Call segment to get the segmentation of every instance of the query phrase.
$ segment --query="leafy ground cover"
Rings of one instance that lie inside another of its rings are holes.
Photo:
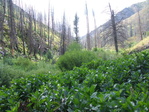
[[[136,112],[144,112],[149,111],[149,54],[147,50],[143,52],[131,55],[127,55],[121,58],[113,60],[103,60],[101,59],[97,61],[93,61],[85,64],[80,67],[75,67],[72,71],[68,71],[57,74],[46,74],[32,75],[25,78],[16,79],[12,81],[10,88],[1,87],[0,94],[0,108],[1,112],[19,112],[17,111],[24,112]]]

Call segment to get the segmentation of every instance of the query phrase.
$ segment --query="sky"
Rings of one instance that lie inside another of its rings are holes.
[[[107,21],[108,21],[110,17],[109,13],[108,4],[110,3],[113,10],[114,10],[117,12],[118,12],[125,8],[130,6],[135,3],[144,1],[146,0],[20,0],[20,1],[28,6],[32,6],[38,11],[43,13],[48,11],[48,7],[50,3],[50,7],[54,8],[55,18],[56,21],[61,21],[62,19],[63,14],[65,11],[66,19],[71,26],[73,33],[73,23],[75,15],[77,12],[79,19],[79,35],[81,36],[85,35],[87,31],[86,24],[85,6],[85,4],[86,2],[88,6],[90,30],[91,31],[95,28],[94,26],[94,22],[92,14],[92,10],[94,10],[95,14],[96,22],[97,26],[99,26],[103,24]]]

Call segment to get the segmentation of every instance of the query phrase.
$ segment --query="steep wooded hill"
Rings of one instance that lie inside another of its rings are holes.
[[[47,20],[47,16],[37,12],[31,7],[32,8],[23,8],[23,9],[18,6],[14,4],[12,0],[1,0],[0,3],[0,51],[2,55],[14,55],[12,56],[19,55],[35,56],[38,54],[41,56],[45,54],[50,50],[51,51],[59,51],[61,39],[61,29],[59,32],[57,29],[62,27],[61,23],[57,25],[54,20],[54,17],[48,18]],[[51,14],[50,16],[52,16],[50,11],[49,13]],[[55,27],[58,26],[58,28]]]

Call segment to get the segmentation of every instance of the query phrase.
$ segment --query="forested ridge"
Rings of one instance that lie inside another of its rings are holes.
[[[15,56],[19,55],[34,56],[36,59],[39,54],[41,58],[44,55],[49,51],[57,52],[61,52],[63,51],[59,48],[65,47],[62,44],[62,35],[66,35],[65,40],[68,44],[72,37],[71,37],[70,33],[71,32],[66,29],[70,29],[65,26],[65,20],[63,21],[64,23],[56,23],[54,19],[54,12],[50,10],[49,11],[48,15],[37,12],[33,7],[24,7],[23,6],[23,5],[19,0],[14,4],[12,0],[1,0],[0,4],[1,18],[0,25],[1,23],[1,39],[0,37],[1,48],[4,56],[5,55],[10,55]],[[65,32],[60,29],[66,28]],[[23,7],[23,8],[24,9],[20,8],[21,7]],[[19,6],[16,5],[17,3]]]
[[[124,9],[117,13],[112,8],[110,2],[108,5],[110,20],[99,27],[96,24],[96,15],[92,9],[95,30],[90,32],[89,11],[87,1],[84,5],[86,21],[86,28],[87,32],[86,37],[80,37],[79,34],[79,17],[77,13],[74,14],[73,29],[70,25],[65,12],[63,14],[62,19],[59,23],[55,17],[54,9],[50,3],[48,13],[40,13],[33,8],[34,7],[25,6],[18,0],[1,0],[0,3],[0,112],[145,112],[149,111],[149,49],[149,13],[148,0],[140,3],[134,4],[130,7]]]

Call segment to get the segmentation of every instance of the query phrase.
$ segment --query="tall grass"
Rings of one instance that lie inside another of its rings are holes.
[[[43,74],[54,74],[60,72],[60,71],[55,65],[51,65],[51,63],[43,61],[39,61],[37,62],[30,60],[27,58],[19,57],[15,59],[16,58],[7,58],[9,57],[2,59],[0,61],[0,86],[4,85],[9,86],[10,86],[10,81],[14,79],[22,77],[27,77],[25,76],[36,74],[34,75]]]
[[[120,53],[116,53],[115,51],[102,49],[103,48],[99,48],[96,50],[93,49],[94,53],[98,56],[97,57],[103,60],[113,60],[121,57],[123,55]]]

